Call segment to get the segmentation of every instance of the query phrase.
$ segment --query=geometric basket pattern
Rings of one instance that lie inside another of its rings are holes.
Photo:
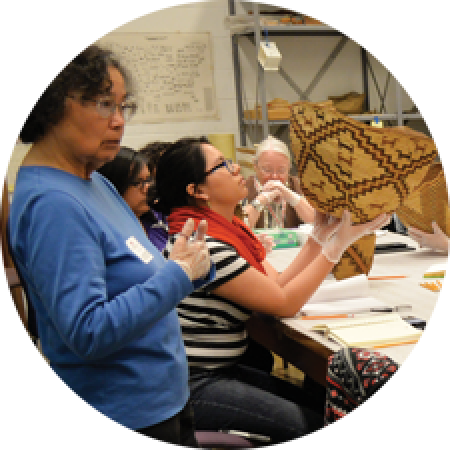
[[[396,212],[401,222],[407,227],[412,226],[428,233],[434,233],[430,222],[435,221],[445,234],[450,238],[450,215],[449,200],[445,177],[441,162],[433,164],[422,182],[397,210]]]
[[[373,263],[375,248],[376,234],[371,234],[364,236],[354,243],[346,250],[338,263],[333,267],[332,272],[336,280],[340,280],[362,274],[368,275]]]
[[[300,102],[291,104],[290,133],[291,148],[297,161],[298,173],[303,194],[314,208],[340,218],[344,210],[348,208],[354,223],[363,223],[371,220],[383,212],[392,213],[398,208],[422,181],[437,154],[435,143],[431,138],[405,127],[376,128],[352,119],[336,111],[330,102],[319,103]]]

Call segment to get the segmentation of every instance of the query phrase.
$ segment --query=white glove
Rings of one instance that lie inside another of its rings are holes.
[[[337,228],[340,224],[340,220],[336,218],[315,209],[314,214],[314,225],[312,233],[310,235],[311,238],[316,241],[319,245],[323,247],[328,240],[333,234]]]
[[[447,236],[443,232],[437,224],[436,222],[432,222],[432,226],[434,233],[427,233],[413,227],[408,227],[408,232],[409,236],[417,242],[421,247],[425,247],[440,251],[448,252],[449,246],[449,240]]]
[[[256,198],[262,206],[267,207],[271,202],[276,201],[282,196],[281,192],[277,189],[273,189],[275,190],[265,192],[265,191],[261,192]]]
[[[259,234],[256,234],[257,239],[260,240],[266,251],[266,253],[270,253],[271,252],[274,245],[274,243],[273,236],[262,233],[257,233]]]
[[[281,198],[283,199],[294,208],[297,205],[301,198],[301,196],[295,192],[290,189],[278,180],[270,180],[262,186],[263,192],[270,192],[276,190],[281,193]]]
[[[191,281],[203,278],[208,274],[211,265],[209,251],[204,237],[207,229],[207,224],[206,220],[202,220],[199,224],[196,237],[191,241],[191,236],[194,231],[194,220],[190,218],[185,223],[181,232],[174,245],[169,258],[179,265],[185,272]]]
[[[380,215],[370,222],[364,223],[365,224],[352,225],[350,212],[345,210],[335,232],[329,240],[322,246],[322,252],[327,259],[335,264],[337,264],[348,247],[363,236],[370,234],[376,230],[388,224],[391,219],[390,215],[385,213]]]

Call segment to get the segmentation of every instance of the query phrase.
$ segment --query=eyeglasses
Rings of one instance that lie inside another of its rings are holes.
[[[154,182],[154,178],[150,176],[149,178],[137,180],[129,183],[130,186],[134,186],[137,187],[142,190],[148,185],[153,183]]]
[[[289,170],[287,167],[281,168],[275,169],[277,170],[267,167],[260,167],[260,170],[266,175],[283,176],[287,175]]]
[[[227,160],[223,160],[218,164],[209,170],[210,171],[205,172],[205,176],[207,176],[211,174],[215,171],[223,167],[224,167],[232,174],[235,165],[229,161]]]
[[[100,116],[104,118],[110,118],[115,112],[117,107],[125,122],[128,121],[133,117],[137,110],[137,105],[134,101],[126,100],[118,105],[112,97],[106,96],[105,97],[101,97],[95,100],[86,99],[79,99],[76,97],[69,97],[76,100],[95,103],[96,109]]]

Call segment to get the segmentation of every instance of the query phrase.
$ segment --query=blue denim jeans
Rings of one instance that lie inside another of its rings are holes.
[[[199,430],[238,430],[266,436],[271,439],[271,444],[280,443],[303,436],[322,427],[324,422],[325,391],[310,395],[301,388],[283,380],[271,376],[266,372],[243,365],[236,364],[232,367],[210,371],[205,370],[191,369],[190,383],[191,401],[194,411],[195,428]]]

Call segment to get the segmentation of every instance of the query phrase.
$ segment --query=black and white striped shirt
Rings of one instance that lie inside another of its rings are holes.
[[[245,321],[251,316],[251,311],[210,292],[242,273],[250,267],[249,263],[239,255],[232,246],[212,237],[206,236],[206,240],[209,250],[211,259],[216,265],[216,279],[202,288],[197,290],[181,301],[177,308],[189,365],[193,367],[212,369],[233,364],[245,351],[247,347],[247,333],[245,327]],[[165,258],[169,255],[177,236],[170,236],[164,254]]]

